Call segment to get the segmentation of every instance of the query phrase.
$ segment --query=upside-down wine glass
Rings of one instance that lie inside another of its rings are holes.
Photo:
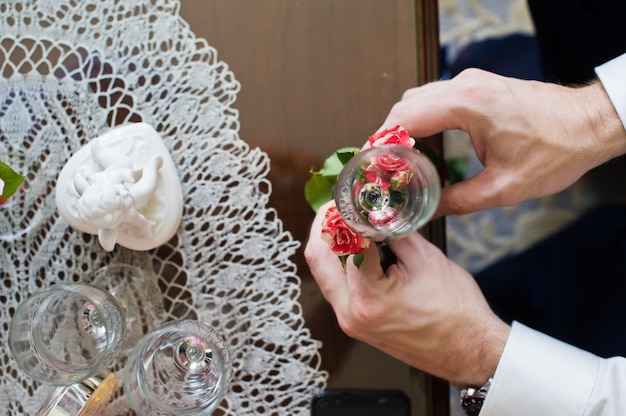
[[[130,264],[114,262],[96,270],[90,278],[89,283],[110,293],[119,303],[124,313],[126,326],[124,339],[121,348],[121,354],[127,354],[133,346],[137,344],[141,337],[154,329],[165,320],[165,312],[162,294],[158,287],[155,276],[136,266]]]
[[[95,375],[122,353],[127,353],[145,333],[150,331],[163,321],[165,313],[161,293],[153,276],[139,268],[128,264],[112,263],[96,271],[87,283],[65,283],[53,285],[32,295],[18,307],[11,321],[9,335],[9,347],[14,358],[27,375],[42,383],[61,386],[79,382]]]
[[[79,382],[97,374],[114,359],[121,345],[125,332],[124,314],[120,305],[114,297],[106,291],[91,285],[79,283],[53,285],[35,293],[19,305],[11,321],[9,331],[9,348],[19,367],[30,377],[42,383],[52,385],[68,385]]]
[[[367,149],[360,152],[350,159],[341,171],[335,186],[335,202],[341,215],[354,230],[364,236],[378,242],[397,238],[420,228],[430,220],[436,209],[439,201],[441,185],[437,170],[430,160],[416,149],[398,145],[389,145]]]
[[[126,364],[124,374],[124,392],[132,408],[140,415],[160,416],[181,415],[210,415],[219,404],[227,390],[232,371],[229,355],[222,338],[213,329],[203,322],[193,320],[170,321],[147,335],[132,349]]]

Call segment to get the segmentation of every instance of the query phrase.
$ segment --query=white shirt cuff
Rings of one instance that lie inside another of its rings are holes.
[[[498,415],[517,416],[560,414],[561,415],[582,415],[587,404],[593,388],[596,374],[601,359],[593,354],[579,349],[531,329],[514,321],[510,335],[497,368],[488,394],[479,416],[494,416]]]
[[[602,83],[618,114],[622,123],[626,127],[626,53],[595,68],[596,74]]]

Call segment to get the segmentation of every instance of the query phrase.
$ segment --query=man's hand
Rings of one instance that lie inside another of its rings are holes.
[[[338,259],[320,237],[321,221],[327,206],[322,206],[315,220],[304,252],[310,269],[325,297],[332,305],[341,328],[349,335],[373,346],[410,365],[462,386],[480,386],[493,375],[511,328],[493,314],[471,275],[445,257],[441,251],[416,232],[388,244],[397,258],[397,263],[388,268],[385,275],[380,265],[378,253],[373,244],[366,252],[363,262],[358,269],[349,260],[345,271]]]
[[[508,78],[471,68],[451,80],[435,82],[406,91],[401,100],[393,106],[382,128],[401,124],[414,138],[427,137],[448,129],[461,129],[469,134],[478,158],[484,165],[484,170],[474,177],[444,189],[437,215],[462,214],[494,207],[514,205],[524,200],[541,197],[559,192],[571,185],[589,170],[626,152],[626,132],[608,96],[599,82],[580,88],[573,88],[552,84]]]

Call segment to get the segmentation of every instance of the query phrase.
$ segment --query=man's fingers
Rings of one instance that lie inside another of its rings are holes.
[[[459,129],[468,131],[462,116],[463,108],[460,96],[462,96],[462,84],[454,79],[450,80],[433,82],[406,91],[401,100],[394,105],[380,129],[389,128],[399,124],[403,127],[416,139],[435,135],[445,130]]]
[[[363,259],[361,264],[357,267],[353,261],[354,257],[352,256],[349,258],[346,266],[348,290],[361,287],[376,287],[378,282],[385,278],[384,272],[380,264],[380,258],[375,242],[372,241],[369,248],[363,253]]]
[[[411,263],[412,260],[421,257],[421,253],[423,252],[424,244],[429,245],[431,244],[418,232],[414,232],[395,240],[390,241],[388,244],[390,248],[396,256],[398,267],[404,267],[404,264]],[[393,276],[394,272],[391,267],[389,274]],[[417,274],[417,271],[412,271],[416,274]]]
[[[494,169],[485,169],[475,176],[471,178],[455,184],[443,188],[441,193],[440,202],[435,215],[438,217],[448,215],[460,215],[492,208],[496,207],[513,205],[519,202],[516,191],[510,184],[511,182],[506,174],[502,173],[493,173]]]
[[[432,136],[445,130],[458,129],[466,128],[456,119],[455,115],[451,113],[449,106],[441,103],[433,108],[432,102],[429,109],[418,109],[422,104],[426,105],[425,100],[421,97],[416,96],[409,101],[402,101],[395,104],[392,110],[382,125],[379,130],[399,125],[406,129],[412,137],[417,139]]]
[[[321,224],[327,209],[333,203],[331,202],[320,207],[312,224],[309,237],[304,252],[307,263],[324,297],[334,306],[341,302],[345,302],[346,286],[346,277],[345,272],[337,255],[333,253],[329,246],[321,237]]]

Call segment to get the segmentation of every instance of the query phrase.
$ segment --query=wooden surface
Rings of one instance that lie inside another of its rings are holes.
[[[439,61],[418,67],[418,52],[422,63],[428,50],[418,50],[417,41],[423,42],[424,28],[416,27],[416,22],[432,15],[432,9],[414,0],[182,0],[181,13],[196,35],[206,39],[218,52],[218,58],[228,64],[241,84],[241,91],[234,106],[240,111],[241,139],[267,152],[271,160],[272,197],[270,203],[277,210],[286,230],[304,245],[313,215],[304,198],[303,189],[311,168],[318,169],[326,157],[342,146],[361,146],[382,123],[392,105],[401,98],[402,92],[429,78],[438,67]],[[329,387],[402,389],[411,396],[414,415],[433,414],[432,405],[426,403],[424,391],[432,392],[432,381],[401,363],[359,342],[349,339],[338,328],[332,311],[320,294],[308,271],[301,249],[294,258],[303,282],[301,301],[307,323],[315,338],[322,340],[322,367],[330,372]]]
[[[436,0],[416,0],[416,14],[418,78],[418,86],[440,79],[441,67],[438,18],[439,20],[438,4]],[[450,386],[446,381],[432,377],[424,377],[424,388],[427,399],[426,414],[430,416],[448,416],[451,411],[449,402],[450,394]],[[446,244],[445,218],[441,218],[429,223],[424,231],[430,240],[445,252]],[[439,134],[427,139],[432,148],[436,150],[440,156],[444,157],[443,140],[443,134]]]

